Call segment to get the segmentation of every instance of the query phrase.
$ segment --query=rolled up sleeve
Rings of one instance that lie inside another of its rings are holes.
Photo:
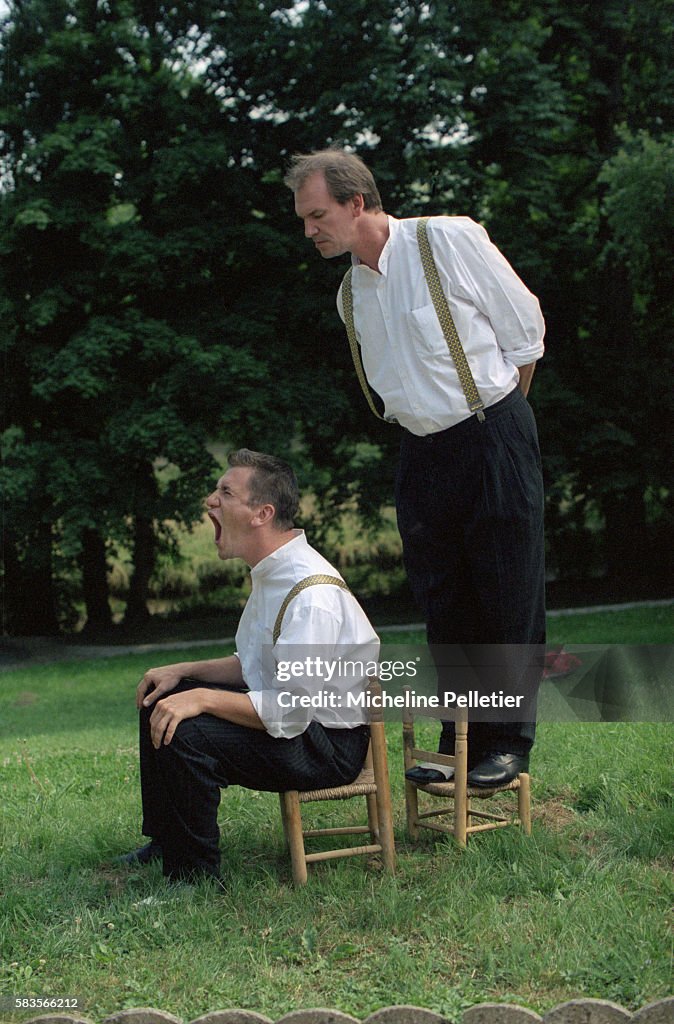
[[[482,226],[467,218],[461,218],[463,230],[450,233],[446,239],[449,245],[434,245],[434,253],[445,254],[445,258],[453,259],[452,284],[489,319],[500,348],[513,365],[522,366],[537,361],[544,353],[545,324],[538,299],[530,292],[503,255],[490,240],[486,231]],[[449,271],[445,266],[445,280],[449,282]]]

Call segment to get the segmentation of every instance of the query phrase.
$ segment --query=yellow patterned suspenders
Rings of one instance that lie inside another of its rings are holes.
[[[470,410],[477,415],[478,420],[484,421],[484,404],[480,396],[458,335],[441,283],[428,238],[427,227],[428,218],[420,218],[417,223],[417,237],[422,265],[431,297],[447,344],[456,368],[459,379]],[[359,382],[371,410],[379,419],[385,419],[377,411],[364,373],[356,335],[353,311],[352,268],[349,268],[343,280],[342,291],[344,318],[352,357]]]
[[[484,404],[480,396],[458,335],[440,280],[429,242],[427,231],[428,218],[420,218],[417,224],[417,238],[423,267],[432,300],[460,381],[468,405],[472,413],[476,413],[479,420],[484,422]]]
[[[316,574],[307,577],[294,585],[284,599],[278,612],[273,631],[273,645],[275,645],[280,635],[284,615],[287,608],[290,603],[300,592],[309,587],[322,584],[332,584],[350,593],[348,586],[341,578],[325,574]]]
[[[351,266],[345,274],[342,285],[342,291],[343,309],[346,329],[355,370],[359,383],[371,410],[378,419],[385,419],[377,410],[365,376],[356,335],[353,311],[352,274]]]

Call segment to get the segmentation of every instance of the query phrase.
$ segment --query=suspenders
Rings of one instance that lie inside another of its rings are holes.
[[[301,592],[305,589],[314,585],[327,584],[335,585],[349,593],[348,585],[341,578],[324,574],[316,574],[307,577],[295,584],[284,599],[278,612],[273,631],[273,644],[275,645],[280,635],[284,615],[287,608],[291,601]]]

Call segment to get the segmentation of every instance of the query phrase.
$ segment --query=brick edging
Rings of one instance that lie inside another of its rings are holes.
[[[627,1010],[615,1003],[600,999],[580,998],[563,1003],[541,1015],[527,1008],[513,1004],[495,1003],[478,1004],[464,1011],[459,1024],[531,1024],[536,1021],[545,1024],[665,1024],[674,1024],[674,995],[649,1004],[634,1012]],[[47,1014],[31,1018],[22,1024],[274,1024],[270,1018],[258,1013],[243,1009],[233,1009],[210,1011],[188,1022],[166,1011],[148,1007],[121,1010],[98,1021],[80,1015],[64,1014]],[[361,1021],[336,1009],[320,1008],[292,1011],[279,1018],[275,1024],[447,1024],[447,1019],[430,1010],[413,1006],[399,1005],[379,1009]]]

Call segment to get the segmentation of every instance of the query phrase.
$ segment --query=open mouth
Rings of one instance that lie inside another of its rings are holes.
[[[208,515],[212,522],[214,526],[215,534],[215,543],[217,544],[221,536],[222,532],[222,527],[220,523],[213,513],[208,512]]]

